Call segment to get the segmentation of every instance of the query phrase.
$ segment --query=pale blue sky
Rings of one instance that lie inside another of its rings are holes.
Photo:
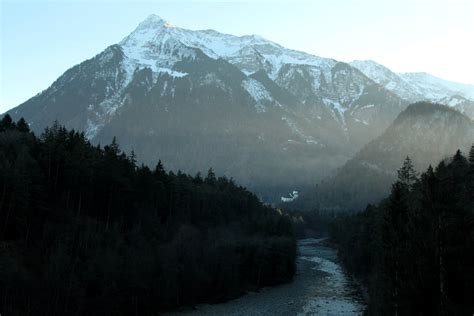
[[[474,0],[390,0],[262,1],[149,1],[145,2],[100,0],[88,1],[0,0],[1,19],[0,92],[0,113],[21,103],[46,88],[65,71],[72,66],[94,56],[108,46],[118,42],[132,31],[141,20],[153,12],[177,26],[193,29],[215,29],[219,31],[238,35],[257,34],[290,48],[301,50],[321,56],[346,61],[357,59],[372,59],[383,64],[396,71],[424,71],[446,79],[474,84]]]

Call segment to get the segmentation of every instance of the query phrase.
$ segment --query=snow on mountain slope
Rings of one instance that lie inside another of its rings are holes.
[[[183,96],[203,87],[219,89],[223,95],[214,97],[224,104],[246,95],[245,100],[240,98],[241,105],[249,102],[256,113],[260,115],[279,108],[284,113],[278,114],[278,118],[298,116],[298,130],[314,130],[305,134],[318,133],[313,139],[327,139],[326,144],[318,141],[321,146],[327,145],[340,137],[357,147],[383,130],[408,103],[393,95],[355,68],[348,64],[285,48],[273,42],[256,35],[240,36],[225,34],[212,30],[189,30],[177,27],[155,15],[150,15],[117,45],[113,45],[97,56],[71,69],[80,74],[81,80],[76,80],[77,90],[69,89],[70,71],[66,72],[53,87],[34,101],[35,106],[20,105],[25,111],[39,117],[38,125],[39,130],[59,112],[64,112],[60,119],[75,128],[84,130],[89,140],[100,136],[101,130],[119,114],[150,95],[157,95],[153,102],[160,104],[172,102],[189,103]],[[61,108],[54,91],[59,92],[62,98],[75,104],[75,118],[68,117],[72,109]],[[110,74],[105,77],[96,72],[102,68]],[[208,98],[208,91],[196,97],[200,100]],[[36,107],[42,111],[32,110]],[[52,115],[40,114],[47,112]]]
[[[439,99],[450,96],[455,95],[460,95],[468,99],[474,100],[474,85],[463,84],[450,81],[439,78],[423,72],[418,73],[399,73],[399,76],[402,78],[408,83],[414,86],[421,94],[425,95],[429,98],[435,99]]]
[[[266,111],[265,107],[265,103],[268,103],[274,101],[270,94],[266,89],[261,83],[254,79],[250,78],[242,81],[242,85],[244,89],[248,92],[255,101],[256,105],[257,112],[264,112]]]
[[[165,75],[170,78],[164,84],[162,96],[169,95],[176,96],[172,81],[190,76],[180,65],[196,59],[201,53],[217,61],[222,59],[237,67],[247,77],[263,71],[272,85],[278,85],[281,91],[267,91],[268,85],[258,85],[258,81],[240,81],[239,86],[247,90],[255,102],[255,109],[260,113],[264,112],[265,102],[272,99],[279,102],[272,93],[277,92],[293,110],[302,104],[310,108],[308,118],[331,119],[338,122],[340,131],[349,132],[348,126],[352,124],[358,129],[365,128],[370,125],[386,112],[392,112],[385,119],[380,128],[397,115],[405,107],[401,103],[377,88],[377,83],[405,100],[412,102],[422,99],[441,102],[451,105],[467,114],[474,113],[474,91],[473,86],[456,84],[425,74],[397,74],[372,61],[354,61],[349,65],[332,59],[320,57],[286,48],[256,35],[236,36],[211,30],[189,30],[177,27],[155,15],[151,15],[140,23],[135,30],[118,44],[105,50],[93,68],[97,69],[108,63],[106,59],[114,59],[107,71],[120,77],[120,82],[106,83],[114,87],[108,88],[105,93],[93,94],[99,95],[101,100],[92,99],[90,103],[78,106],[78,110],[86,107],[92,117],[87,118],[88,137],[93,138],[97,133],[123,105],[123,94],[139,70],[149,68],[152,72],[152,77],[144,84],[150,89],[157,82],[159,77]],[[87,73],[98,81],[92,89],[101,88],[104,80],[110,81],[109,76]],[[204,83],[219,84],[219,79],[211,73],[204,78]],[[76,127],[82,126],[83,120],[78,119]],[[61,89],[58,85],[53,89]]]
[[[363,61],[358,60],[350,62],[350,64],[358,69],[368,77],[389,90],[395,92],[400,96],[410,101],[416,101],[412,99],[422,98],[423,94],[416,91],[414,87],[407,82],[397,74],[393,72],[389,69],[384,66],[373,61],[367,60]]]
[[[243,71],[248,74],[258,71],[263,64],[268,66],[271,77],[275,77],[284,64],[301,64],[321,67],[329,70],[336,62],[336,60],[324,58],[285,48],[275,43],[256,35],[236,36],[222,33],[212,30],[190,30],[177,27],[155,15],[150,15],[147,19],[140,23],[136,29],[119,44],[124,50],[126,56],[137,61],[137,65],[153,66],[157,58],[167,56],[158,54],[172,53],[179,44],[189,47],[198,48],[211,58],[223,58],[236,65]],[[166,57],[175,57],[167,61],[168,66],[183,55],[180,54],[168,56]]]
[[[183,60],[196,58],[196,48],[212,59],[222,58],[237,67],[248,76],[264,69],[270,79],[277,83],[281,87],[296,96],[299,102],[316,102],[327,108],[331,113],[331,117],[340,124],[342,131],[347,132],[345,113],[361,96],[365,87],[375,83],[354,71],[349,67],[334,67],[339,64],[336,60],[324,58],[285,48],[273,42],[256,35],[238,36],[220,33],[213,30],[202,30],[194,31],[177,27],[155,15],[150,15],[147,19],[140,23],[136,29],[119,43],[126,59],[124,68],[131,79],[136,69],[147,67],[155,74],[165,72],[175,77],[184,77],[186,73],[175,69],[176,63]],[[259,113],[265,112],[265,104],[262,100],[272,100],[271,93],[263,86],[259,85],[257,81],[247,80],[240,84],[248,91],[255,101],[255,107]],[[366,124],[371,119],[363,119]]]
[[[357,68],[367,76],[379,84],[403,98],[411,102],[414,102],[426,100],[443,104],[450,106],[467,115],[474,119],[474,85],[458,83],[438,78],[426,73],[396,73],[387,68],[382,65],[370,60],[363,61],[357,60],[349,64]]]

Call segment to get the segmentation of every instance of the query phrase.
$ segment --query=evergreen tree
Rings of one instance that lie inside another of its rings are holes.
[[[206,183],[210,185],[212,185],[216,184],[217,178],[216,180],[216,176],[212,168],[211,167],[208,171],[207,176],[205,180]]]
[[[414,184],[416,183],[417,179],[417,174],[415,170],[412,162],[410,158],[407,156],[403,163],[402,167],[397,171],[398,175],[398,181],[403,185],[409,190],[411,190]]]
[[[15,128],[15,124],[12,119],[10,115],[8,114],[6,114],[2,119],[0,122],[0,132],[2,132],[9,129],[13,129]]]
[[[466,187],[469,199],[473,202],[471,203],[467,202],[466,205],[469,209],[474,209],[474,144],[471,147],[469,154],[469,169],[467,175],[467,180]]]
[[[471,147],[469,154],[469,163],[472,165],[470,166],[474,165],[474,143]]]
[[[159,160],[155,168],[154,173],[153,171],[155,178],[163,180],[165,176],[166,178],[166,173],[162,162],[163,161]]]
[[[20,118],[16,125],[18,131],[25,133],[29,132],[30,130],[29,126],[24,119],[25,118]]]

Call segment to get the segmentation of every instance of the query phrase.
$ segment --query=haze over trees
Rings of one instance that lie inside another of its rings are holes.
[[[436,165],[442,160],[450,156],[458,149],[468,151],[474,140],[474,121],[452,108],[444,105],[425,102],[418,102],[408,106],[381,135],[368,143],[341,168],[336,170],[333,175],[324,180],[315,188],[302,193],[300,198],[292,203],[297,208],[309,210],[316,208],[321,211],[334,212],[362,211],[368,203],[376,204],[389,194],[391,185],[397,178],[397,170],[404,158],[408,155],[416,169],[424,170],[430,165]]]
[[[183,305],[191,305],[200,302],[214,302],[237,296],[247,290],[290,280],[295,272],[296,247],[291,218],[283,213],[261,203],[256,196],[226,177],[217,177],[211,169],[206,176],[166,172],[161,162],[153,169],[135,163],[134,154],[126,155],[115,141],[103,147],[90,145],[83,134],[56,124],[48,128],[38,137],[29,131],[28,124],[22,119],[15,123],[7,114],[0,123],[0,311],[6,315],[139,315],[145,315]]]

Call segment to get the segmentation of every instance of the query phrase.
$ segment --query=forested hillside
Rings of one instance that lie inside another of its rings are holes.
[[[334,175],[324,180],[316,187],[308,192],[301,192],[301,196],[293,202],[291,207],[310,210],[316,208],[322,211],[333,212],[362,211],[367,204],[376,204],[389,194],[391,185],[397,178],[397,170],[404,158],[408,155],[416,169],[425,170],[429,165],[433,165],[450,156],[458,149],[465,151],[469,150],[474,139],[474,122],[470,118],[447,106],[426,102],[419,102],[410,105],[402,112],[384,133],[366,145],[340,169],[336,170]]]
[[[441,162],[434,170],[431,166],[420,177],[414,169],[411,161],[408,157],[398,173],[398,180],[392,185],[391,194],[378,206],[369,205],[364,212],[337,220],[333,225],[331,235],[338,245],[340,256],[350,271],[363,280],[368,287],[370,297],[368,311],[370,315],[472,315],[474,308],[474,145],[467,160],[459,150],[451,159]]]
[[[136,165],[134,156],[123,153],[115,141],[103,147],[90,145],[83,133],[68,130],[57,124],[47,129],[38,137],[29,131],[28,124],[22,119],[15,123],[7,114],[0,123],[0,312],[5,315],[154,315],[160,311],[205,301],[214,302],[237,296],[247,290],[290,280],[295,272],[296,245],[290,217],[261,203],[255,195],[226,178],[218,177],[210,169],[207,176],[166,173],[160,162],[154,169]]]

